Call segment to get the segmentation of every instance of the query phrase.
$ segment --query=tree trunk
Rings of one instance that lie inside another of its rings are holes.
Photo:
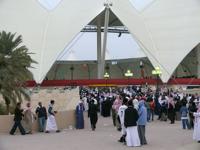
[[[3,96],[5,101],[6,107],[6,114],[8,115],[10,112],[10,102],[9,98],[8,98],[5,96]]]
[[[6,103],[6,114],[7,116],[10,112],[10,105]]]

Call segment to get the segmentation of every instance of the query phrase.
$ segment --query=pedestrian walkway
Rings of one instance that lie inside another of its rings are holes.
[[[100,117],[98,121],[96,131],[92,131],[89,127],[89,119],[85,117],[86,129],[82,130],[74,130],[68,129],[64,130],[60,133],[52,133],[48,134],[42,133],[36,133],[32,135],[24,135],[26,136],[19,135],[11,136],[7,134],[0,134],[0,150],[130,150],[130,148],[116,141],[120,138],[120,133],[113,127],[111,118],[104,118]],[[146,136],[149,144],[142,147],[135,148],[133,149],[146,150],[189,150],[187,149],[194,150],[200,150],[200,144],[199,144],[192,140],[192,130],[182,130],[180,126],[180,122],[176,122],[175,124],[169,124],[169,122],[165,122],[155,121],[156,122],[149,123],[147,127],[147,134]]]

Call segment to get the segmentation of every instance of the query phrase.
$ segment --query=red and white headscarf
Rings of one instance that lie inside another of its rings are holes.
[[[175,108],[175,104],[173,98],[174,97],[169,97],[168,102],[168,109],[170,104],[174,107],[172,108]]]
[[[117,111],[118,111],[120,106],[122,105],[122,101],[120,99],[119,95],[117,95],[115,100],[112,106],[113,109]]]

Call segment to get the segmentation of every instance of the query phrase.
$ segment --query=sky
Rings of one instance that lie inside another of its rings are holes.
[[[70,61],[77,60],[96,60],[97,58],[97,44],[96,33],[94,32],[87,33],[85,32],[81,32],[65,49],[60,55],[57,60],[72,60]],[[134,58],[138,58],[145,57],[145,55],[132,37],[131,34],[123,34],[119,37],[118,38],[119,33],[109,33],[108,36],[107,46],[106,53],[106,59],[108,60],[119,59]],[[83,55],[85,54],[90,54],[88,55]],[[103,33],[102,36],[103,38]]]

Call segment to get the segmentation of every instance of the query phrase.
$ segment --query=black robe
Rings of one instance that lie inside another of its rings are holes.
[[[125,111],[124,120],[124,124],[126,128],[128,127],[137,126],[137,121],[139,117],[137,110],[132,106],[129,106]]]
[[[169,104],[168,111],[168,118],[170,119],[171,123],[174,123],[175,119],[175,109],[172,104]]]
[[[109,117],[111,114],[111,108],[112,104],[110,100],[108,99],[102,102],[102,116],[105,117]]]
[[[97,110],[98,112],[97,107],[95,104],[91,103],[90,105],[89,103],[88,116],[90,119],[91,125],[93,130],[94,129],[96,128],[96,124],[98,119]]]

